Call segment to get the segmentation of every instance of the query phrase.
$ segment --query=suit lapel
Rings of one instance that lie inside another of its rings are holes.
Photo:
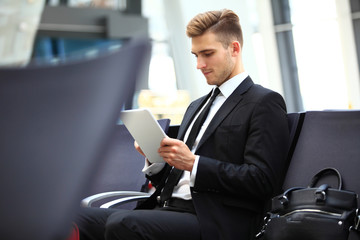
[[[223,104],[213,118],[209,124],[197,147],[198,150],[204,142],[208,139],[215,130],[221,123],[232,111],[241,101],[243,97],[243,94],[254,84],[250,77],[248,76],[234,91]]]
[[[176,138],[183,140],[185,135],[186,131],[191,123],[195,116],[201,108],[205,103],[208,98],[209,98],[211,94],[211,90],[210,93],[205,96],[202,97],[189,106],[187,113],[184,117],[184,118],[181,124],[181,128],[179,130],[178,137]]]

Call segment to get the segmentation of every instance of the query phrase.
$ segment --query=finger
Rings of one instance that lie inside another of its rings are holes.
[[[171,146],[177,144],[179,140],[177,139],[166,137],[164,138],[163,138],[160,144],[160,147],[169,146]]]
[[[168,163],[168,165],[173,166],[175,167],[176,163],[172,158],[168,158],[166,157],[165,156],[164,161]]]
[[[134,142],[134,146],[137,150],[139,147],[139,146],[137,142],[135,140]]]
[[[136,141],[134,141],[134,146],[137,151],[142,155],[145,157],[146,157],[142,150]]]

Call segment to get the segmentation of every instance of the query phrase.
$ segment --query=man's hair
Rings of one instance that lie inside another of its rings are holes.
[[[186,31],[187,36],[191,38],[199,36],[206,32],[210,32],[214,33],[217,37],[219,42],[221,42],[226,49],[232,41],[239,41],[242,48],[243,44],[243,38],[241,26],[239,21],[239,17],[232,11],[227,9],[222,9],[224,10],[210,11],[196,15],[192,20],[188,23]]]

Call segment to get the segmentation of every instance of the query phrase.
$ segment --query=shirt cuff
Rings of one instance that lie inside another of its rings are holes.
[[[196,174],[197,172],[198,164],[200,156],[196,155],[194,156],[196,156],[195,159],[193,167],[191,172],[189,185],[191,186],[189,187],[194,187],[195,185]]]
[[[145,158],[145,164],[143,169],[142,170],[143,173],[149,176],[151,176],[158,173],[164,168],[165,164],[166,163],[153,163],[150,165],[148,161]]]

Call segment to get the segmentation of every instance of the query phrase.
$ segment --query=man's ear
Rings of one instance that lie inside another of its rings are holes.
[[[240,54],[241,54],[241,46],[239,42],[237,41],[233,41],[231,44],[232,56],[236,56]]]

